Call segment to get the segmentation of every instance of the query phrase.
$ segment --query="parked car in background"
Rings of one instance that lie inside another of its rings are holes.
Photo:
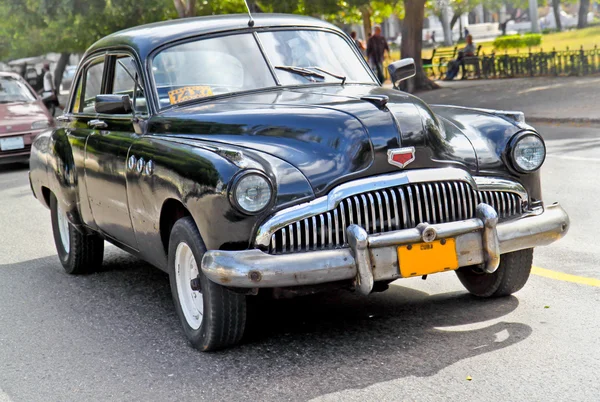
[[[68,65],[65,69],[62,80],[60,90],[59,92],[68,91],[72,88],[71,87],[75,74],[77,67],[76,65]]]
[[[53,118],[35,92],[19,74],[1,72],[0,77],[0,163],[28,161],[32,142],[40,132],[53,126]]]
[[[174,304],[190,344],[206,352],[237,343],[245,331],[247,298],[258,294],[297,295],[342,288],[364,295],[385,290],[393,280],[454,271],[467,290],[480,297],[505,297],[523,288],[530,274],[534,247],[549,244],[567,234],[570,219],[560,205],[543,203],[539,170],[546,156],[542,135],[526,123],[521,113],[427,104],[413,95],[382,87],[350,38],[332,24],[308,17],[260,14],[254,21],[243,15],[190,18],[147,25],[116,33],[95,43],[82,58],[68,103],[56,129],[46,131],[35,140],[30,166],[30,184],[37,199],[49,209],[57,252],[65,271],[73,275],[91,272],[102,264],[105,239],[169,273]],[[416,73],[413,59],[391,63],[389,70],[394,85]]]

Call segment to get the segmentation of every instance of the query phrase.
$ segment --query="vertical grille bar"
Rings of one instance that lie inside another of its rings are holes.
[[[371,193],[367,193],[368,200],[369,204],[370,203],[371,216],[372,228],[372,232],[370,233],[377,233],[376,224],[376,209],[375,211],[376,206],[374,200],[374,199]],[[367,226],[368,228],[368,223]]]
[[[360,207],[360,205],[358,197],[355,196],[351,198],[353,198],[356,209],[357,223],[360,226],[362,226],[362,221],[361,217],[362,213]]]
[[[305,229],[305,242],[306,242],[305,246],[305,250],[308,251],[310,247],[310,233],[309,222],[308,218],[306,219],[304,219]]]
[[[323,213],[319,215],[320,221],[320,244],[322,248],[325,244],[325,225]]]
[[[338,209],[336,209],[333,211],[335,230],[335,245],[338,246],[340,245],[340,239],[339,232],[340,232],[338,216]]]
[[[287,252],[286,239],[287,235],[286,234],[286,229],[284,228],[282,228],[282,252]]]
[[[390,231],[392,230],[392,218],[389,199],[388,195],[386,190],[382,190],[382,194],[384,199],[386,209],[387,219],[387,230]],[[381,226],[382,228],[382,232],[384,231],[383,227],[383,223]],[[383,221],[383,216],[382,219]]]
[[[384,226],[385,222],[383,211],[383,205],[382,198],[379,192],[377,190],[375,193],[375,197],[376,197],[379,215],[379,233],[383,233],[385,230]]]
[[[353,213],[352,203],[350,199],[347,199],[346,201],[348,206],[349,214],[349,221],[348,225],[354,224]]]
[[[415,198],[417,206],[419,223],[422,223],[423,221],[422,203],[419,189],[418,185],[414,185]]]
[[[434,184],[437,198],[438,213],[439,219],[439,223],[444,222],[443,211],[442,205],[441,198],[440,186],[438,182]]]
[[[271,249],[274,255],[276,252],[276,236],[274,233],[271,237]]]
[[[346,244],[346,225],[345,212],[343,203],[344,202],[340,203],[340,210],[341,220],[342,228],[341,226],[342,234],[343,244]]]
[[[429,209],[430,204],[426,186],[427,185],[423,184],[420,186],[423,194],[425,214],[425,221],[431,223],[432,223],[431,217],[430,214],[430,207]]]
[[[292,251],[292,253],[295,249],[294,229],[293,225],[289,225],[288,227],[290,239],[290,251]]]
[[[332,219],[331,212],[328,212],[327,215],[327,222],[328,246],[331,247],[334,245],[332,234]]]
[[[301,250],[302,239],[301,234],[301,228],[300,221],[297,221],[296,224],[296,232],[297,234],[296,239],[297,243],[296,246],[296,250],[299,251]]]
[[[395,227],[398,231],[400,228],[400,223],[399,219],[400,209],[399,211],[397,200],[394,189],[390,189],[390,194],[392,198],[393,207],[395,220]]]
[[[444,200],[445,216],[445,222],[450,222],[450,213],[449,209],[448,198],[446,190],[446,184],[444,183],[440,183],[441,189],[442,187],[442,192]]]
[[[316,218],[314,215],[311,220],[312,222],[312,232],[313,246],[313,250],[316,250],[317,248],[317,227]]]
[[[403,228],[409,227],[409,221],[410,223],[410,227],[414,227],[415,225],[414,221],[413,208],[412,195],[408,186],[406,187],[407,193],[407,198],[404,194],[404,189],[402,188],[399,189],[399,193],[401,198],[403,217]],[[406,201],[408,197],[410,204]]]

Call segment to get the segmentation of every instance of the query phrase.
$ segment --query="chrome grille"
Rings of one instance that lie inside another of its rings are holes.
[[[275,232],[271,237],[269,253],[276,254],[343,247],[347,245],[346,228],[353,223],[362,227],[370,234],[380,233],[416,227],[419,223],[426,222],[434,224],[458,221],[475,217],[476,205],[482,202],[491,205],[498,213],[500,220],[521,214],[522,202],[521,198],[517,193],[498,191],[475,191],[468,182],[456,181],[445,181],[402,185],[398,187],[381,189],[351,196],[344,199],[333,210],[299,220]]]

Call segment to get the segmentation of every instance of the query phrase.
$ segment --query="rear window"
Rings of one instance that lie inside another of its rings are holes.
[[[36,100],[36,97],[25,83],[16,77],[8,76],[0,77],[0,103],[26,102],[30,102]]]

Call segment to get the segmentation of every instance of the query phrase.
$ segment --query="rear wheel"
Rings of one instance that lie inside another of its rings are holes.
[[[224,348],[237,343],[241,340],[244,332],[246,319],[246,296],[233,292],[207,279],[201,271],[200,263],[206,249],[196,225],[191,217],[184,217],[176,222],[171,232],[169,244],[169,272],[172,295],[176,309],[185,333],[192,346],[203,351],[210,351]]]
[[[510,295],[520,290],[528,280],[532,267],[533,249],[527,249],[501,255],[500,265],[494,273],[489,274],[476,267],[463,267],[457,270],[456,273],[460,281],[470,293],[480,297],[500,297]]]
[[[86,235],[76,230],[68,220],[66,213],[58,203],[54,194],[51,194],[50,199],[51,219],[55,244],[59,258],[66,272],[70,274],[81,274],[90,273],[96,271],[102,264],[104,249],[104,241],[99,235]]]

